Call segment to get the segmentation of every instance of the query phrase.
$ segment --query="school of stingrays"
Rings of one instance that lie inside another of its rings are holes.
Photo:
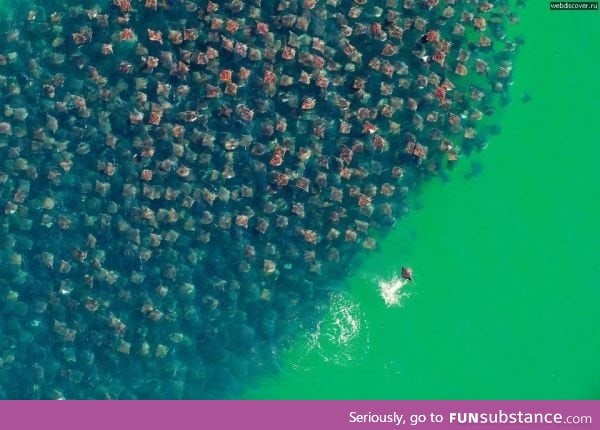
[[[310,330],[328,294],[326,285],[348,273],[361,253],[378,252],[378,240],[409,210],[411,197],[424,180],[443,176],[466,155],[486,146],[494,110],[507,99],[517,45],[507,34],[518,18],[508,0],[227,0],[114,0],[98,6],[90,2],[44,2],[2,17],[0,53],[0,243],[0,382],[0,398],[216,398],[237,395],[247,382],[279,368],[280,352],[293,343],[298,330]]]

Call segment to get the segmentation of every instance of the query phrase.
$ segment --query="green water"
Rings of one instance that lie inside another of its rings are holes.
[[[366,258],[355,276],[347,280],[351,293],[337,297],[333,315],[321,323],[320,335],[302,340],[287,358],[281,373],[247,393],[247,398],[340,399],[600,399],[600,223],[597,216],[600,209],[600,140],[597,132],[600,88],[600,66],[597,55],[600,38],[600,12],[550,12],[547,2],[531,2],[521,13],[520,31],[527,37],[516,63],[512,102],[501,115],[502,133],[492,138],[488,149],[475,158],[483,164],[483,173],[472,180],[463,179],[471,161],[463,161],[449,183],[431,182],[417,199],[423,208],[407,216],[381,244],[381,251]],[[415,269],[415,283],[406,289],[413,294],[400,307],[386,309],[377,291],[377,278],[389,278],[404,263]],[[524,105],[519,99],[527,90],[534,100]]]

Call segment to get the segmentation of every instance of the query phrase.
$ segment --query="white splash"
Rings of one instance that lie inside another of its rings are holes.
[[[386,280],[380,279],[378,282],[379,292],[387,307],[397,306],[401,306],[403,299],[408,297],[411,295],[402,289],[410,282],[407,280],[402,278],[395,274],[390,280]]]
[[[323,361],[342,367],[348,367],[354,365],[364,357],[369,349],[369,331],[365,328],[366,322],[365,317],[359,304],[349,293],[332,293],[328,314],[318,323],[315,331],[309,334],[301,350],[296,352],[293,366],[299,370],[308,370],[307,364],[314,359],[315,354]]]

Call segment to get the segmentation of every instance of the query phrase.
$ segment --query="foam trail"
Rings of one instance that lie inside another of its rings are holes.
[[[382,279],[378,281],[378,285],[380,294],[385,304],[389,307],[402,305],[402,299],[411,295],[402,290],[407,285],[409,281],[398,276],[394,275],[390,280],[384,280]]]

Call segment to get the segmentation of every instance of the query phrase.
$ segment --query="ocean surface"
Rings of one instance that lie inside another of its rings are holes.
[[[412,211],[381,244],[381,252],[367,256],[345,284],[349,291],[335,299],[333,314],[322,322],[319,335],[306,338],[287,357],[281,374],[246,393],[248,399],[600,399],[600,141],[597,122],[600,109],[600,62],[595,52],[600,42],[600,12],[549,11],[547,2],[535,2],[518,12],[521,19],[518,30],[526,38],[515,63],[511,102],[499,116],[502,132],[491,138],[487,150],[469,160],[463,159],[447,184],[438,180],[427,183],[418,199],[419,209]],[[378,292],[378,280],[390,278],[408,263],[415,270],[414,283],[405,288],[408,294],[400,307],[386,308]],[[533,99],[525,104],[520,100],[526,93]]]
[[[487,149],[464,156],[448,174],[427,181],[407,200],[409,212],[384,234],[376,233],[377,250],[360,252],[349,264],[354,248],[341,244],[341,267],[351,267],[343,277],[325,261],[321,278],[312,275],[321,268],[305,254],[288,257],[282,244],[296,240],[299,251],[312,249],[296,236],[269,233],[281,251],[239,228],[222,235],[215,226],[209,252],[199,251],[183,226],[183,216],[200,219],[202,210],[183,211],[179,225],[183,238],[147,264],[122,234],[100,232],[81,222],[60,240],[28,233],[27,221],[6,217],[4,245],[22,233],[26,240],[13,244],[22,255],[2,249],[0,336],[0,398],[203,398],[286,399],[600,399],[600,167],[598,121],[600,86],[600,12],[550,11],[547,2],[532,1],[516,10],[521,20],[509,33],[525,40],[514,57],[508,103],[495,109],[493,135],[487,137]],[[41,251],[53,251],[57,260],[72,253],[72,243],[85,241],[88,226],[109,253],[107,261],[130,278],[107,283],[105,271],[94,289],[76,277],[93,270],[88,263],[74,261],[71,275],[42,260]],[[102,176],[89,158],[90,168],[76,166],[69,177],[73,201],[29,210],[36,216],[44,210],[70,214],[88,209],[107,212],[104,200],[94,206],[78,200],[77,185]],[[235,253],[246,243],[257,245],[257,262],[238,271]],[[115,42],[115,53],[133,59],[133,45],[122,47]],[[98,161],[107,162],[116,154],[99,145]],[[141,197],[126,211],[114,210],[125,218],[146,202]],[[391,304],[384,300],[382,287],[398,287]],[[136,128],[125,125],[122,148],[135,136]],[[413,269],[413,282],[399,281],[403,266]],[[45,197],[46,187],[32,187],[30,201]],[[120,205],[122,183],[115,182],[110,196]],[[269,275],[281,273],[283,288],[271,287]],[[140,165],[117,166],[138,179]],[[25,88],[33,79],[21,73],[13,79]],[[11,3],[0,0],[0,14],[13,13]],[[277,271],[261,262],[282,257]],[[290,216],[290,225],[319,224],[318,220],[297,221]],[[105,57],[96,57],[100,71],[110,63]],[[182,185],[172,178],[160,184]],[[17,5],[20,12],[37,5]],[[235,213],[241,208],[232,203],[228,210]],[[393,210],[405,208],[403,200]],[[162,20],[153,18],[156,29]]]

